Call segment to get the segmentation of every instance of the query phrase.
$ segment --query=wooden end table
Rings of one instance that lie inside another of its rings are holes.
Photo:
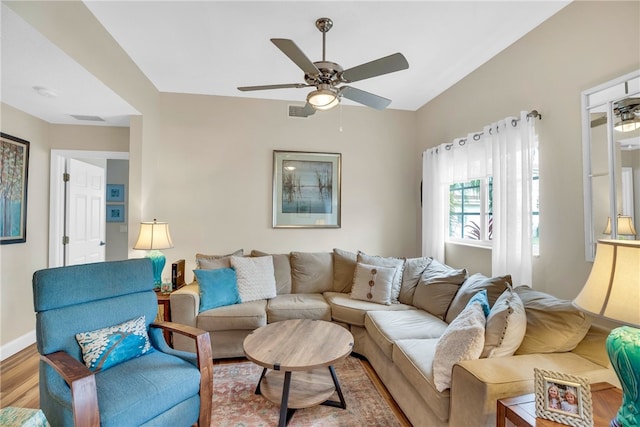
[[[171,293],[164,293],[156,290],[156,294],[158,302],[158,311],[156,320],[160,321],[164,321],[171,322],[170,294]],[[169,330],[164,330],[163,332],[166,342],[172,347],[172,334]]]
[[[511,426],[522,427],[560,427],[564,425],[550,420],[540,418],[536,418],[535,399],[535,393],[498,400],[497,407],[497,427],[507,427]],[[594,427],[604,427],[609,426],[611,419],[615,417],[622,401],[622,390],[608,383],[602,382],[591,384],[591,392],[592,396]]]
[[[273,323],[254,330],[243,342],[244,351],[247,358],[264,368],[256,389],[256,394],[262,394],[267,400],[280,405],[279,427],[287,425],[296,410],[322,404],[346,409],[346,404],[333,365],[346,357],[351,353],[354,341],[353,337],[349,331],[338,325],[327,321],[303,319],[293,319]],[[328,400],[335,392],[339,395],[339,402]]]

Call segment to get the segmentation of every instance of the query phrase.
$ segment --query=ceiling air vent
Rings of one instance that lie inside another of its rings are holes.
[[[102,122],[106,121],[104,119],[98,116],[86,115],[71,115],[74,119],[82,121],[87,121]]]

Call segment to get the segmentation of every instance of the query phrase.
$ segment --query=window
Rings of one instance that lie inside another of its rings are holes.
[[[486,179],[474,180],[463,183],[457,183],[450,185],[449,192],[449,211],[448,216],[449,231],[448,235],[450,240],[472,240],[478,243],[482,243],[490,245],[490,241],[492,237],[492,177]]]

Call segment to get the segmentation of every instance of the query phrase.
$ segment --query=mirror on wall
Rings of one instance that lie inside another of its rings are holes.
[[[588,261],[593,261],[595,254],[596,244],[599,239],[638,239],[637,232],[640,219],[640,69],[583,92],[582,100],[583,151],[585,222],[585,256]]]

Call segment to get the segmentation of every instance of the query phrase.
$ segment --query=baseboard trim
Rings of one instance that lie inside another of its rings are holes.
[[[7,358],[17,353],[32,344],[36,342],[35,329],[26,334],[11,341],[1,346],[0,347],[0,361],[3,361]]]

